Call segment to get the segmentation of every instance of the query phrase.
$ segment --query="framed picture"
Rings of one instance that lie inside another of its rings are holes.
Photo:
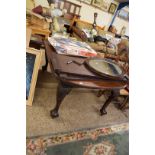
[[[91,4],[91,1],[93,0],[82,0],[80,1],[88,4]]]
[[[114,14],[117,8],[117,4],[111,3],[108,11],[109,13]]]
[[[26,105],[32,106],[33,99],[34,95],[35,88],[38,74],[38,71],[39,69],[42,56],[42,52],[41,50],[37,50],[32,48],[26,48]]]
[[[129,12],[127,10],[123,9],[122,9],[118,12],[118,17],[122,18],[123,19],[128,21],[129,19]]]
[[[108,11],[109,5],[108,0],[92,0],[92,5],[97,7],[105,11]]]

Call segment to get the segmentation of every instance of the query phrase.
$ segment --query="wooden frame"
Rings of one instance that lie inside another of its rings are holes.
[[[92,0],[81,0],[81,2],[88,3],[86,4],[91,4]]]
[[[37,50],[32,48],[26,48],[26,53],[33,55],[35,55],[34,65],[32,66],[33,68],[33,70],[30,77],[31,77],[30,82],[28,79],[28,75],[26,75],[26,83],[29,82],[29,86],[27,86],[26,88],[27,90],[25,90],[29,92],[28,93],[26,96],[27,97],[26,101],[26,105],[32,106],[32,103],[33,101],[35,88],[38,74],[38,71],[39,69],[42,56],[42,52],[41,50]],[[27,88],[28,87],[28,89]]]
[[[117,8],[117,4],[113,3],[111,3],[108,11],[109,13],[114,14]]]
[[[118,16],[118,17],[127,21],[129,20],[129,12],[127,10],[123,9],[122,9],[120,11],[119,9]]]
[[[26,28],[26,47],[29,47],[30,40],[31,38],[32,30],[30,28]]]
[[[109,3],[105,0],[92,0],[92,3],[91,4],[96,7],[102,10],[107,11],[108,11],[109,5]]]

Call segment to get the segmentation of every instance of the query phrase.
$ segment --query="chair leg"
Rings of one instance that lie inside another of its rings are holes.
[[[126,96],[123,102],[120,106],[121,111],[122,110],[126,110],[125,109],[129,101],[129,96]]]
[[[119,90],[113,90],[112,89],[111,94],[104,104],[103,105],[101,109],[100,110],[100,114],[102,115],[107,114],[106,109],[113,99],[114,99],[119,96]]]
[[[99,90],[97,96],[97,97],[101,97],[103,95],[104,91],[105,90]]]

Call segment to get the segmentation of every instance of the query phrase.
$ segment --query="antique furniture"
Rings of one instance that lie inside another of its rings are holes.
[[[87,42],[93,49],[99,52],[108,53],[112,53],[110,54],[116,53],[116,49],[111,48],[107,47],[107,43],[105,42],[97,41],[99,42],[94,42],[92,41],[90,42],[85,32],[83,31],[91,31],[93,28],[93,23],[88,23],[90,22],[83,21],[79,19],[75,16],[72,21],[70,25],[70,28],[69,28],[71,31],[72,36],[77,38],[78,40]],[[95,27],[98,33],[98,36],[104,36],[114,38],[115,36],[115,34],[108,31],[105,31],[105,27],[101,27],[97,25],[95,26],[97,27]],[[96,20],[96,14],[94,14],[94,20]]]
[[[43,37],[39,35],[32,35],[32,30],[30,28],[26,28],[26,47],[29,47],[34,48],[39,50],[40,48],[44,46],[43,41]]]
[[[46,29],[42,28],[45,26],[38,26],[41,25],[41,20],[40,22],[41,19],[37,21],[40,21],[36,23],[38,24],[35,24],[36,18],[31,17],[35,14],[31,12],[33,11],[27,11],[26,22],[26,27],[32,30],[32,34],[36,34],[44,36],[46,39],[48,38],[51,32],[49,29],[50,28],[44,28]],[[43,20],[43,24],[44,23],[50,24],[49,23]],[[39,17],[41,16],[39,15],[38,15]],[[45,27],[47,27],[46,25]]]
[[[26,47],[29,47],[34,48],[39,50],[41,47],[44,47],[43,40],[45,38],[39,35],[34,35],[32,34],[32,30],[30,28],[26,28]]]
[[[58,111],[61,104],[64,98],[71,90],[73,88],[79,87],[80,88],[99,89],[103,89],[112,90],[113,94],[113,97],[117,95],[119,90],[125,87],[126,87],[126,81],[124,80],[120,80],[112,79],[107,77],[103,77],[89,70],[84,63],[86,59],[87,58],[81,57],[69,56],[65,55],[57,54],[54,48],[49,42],[45,40],[45,42],[44,40],[46,56],[48,61],[45,66],[44,65],[43,70],[46,70],[48,62],[50,63],[51,70],[53,70],[55,76],[58,80],[57,95],[55,108],[53,110],[52,109],[50,114],[52,118],[58,117],[59,115]],[[106,108],[110,102],[104,104],[100,111],[102,116],[102,114],[106,114]]]
[[[70,1],[64,0],[66,1],[55,1],[54,5],[55,3],[55,8],[61,9],[65,9],[67,12],[64,16],[64,18],[72,20],[74,16],[80,17],[80,15],[81,5],[80,5],[73,3]]]
[[[112,56],[108,54],[104,55],[105,58],[109,58],[115,61],[120,64],[120,65],[123,69],[124,70],[124,74],[127,80],[127,86],[124,88],[119,90],[117,95],[113,96],[113,92],[111,90],[110,94],[111,92],[110,96],[105,103],[106,104],[107,102],[107,104],[116,99],[118,98],[116,97],[120,97],[119,96],[124,98],[122,102],[119,102],[119,107],[122,111],[123,110],[129,107],[129,60],[128,56],[127,51],[125,51],[126,53],[121,54],[121,52],[124,52],[124,48],[125,49],[127,49],[123,47],[125,46],[122,46],[120,49],[120,50],[123,49],[123,51],[121,51],[118,53],[121,55],[116,56]],[[105,90],[100,90],[98,93],[98,97],[100,97],[103,93],[104,95]]]
[[[129,108],[129,88],[127,87],[125,88],[120,90],[120,96],[123,96],[124,98],[123,102],[119,105],[119,108],[122,110],[126,110],[124,109]]]
[[[30,47],[40,50],[42,48],[44,48],[44,42],[43,44],[44,37],[43,37],[39,35],[31,35],[29,46]]]
[[[30,25],[27,27],[32,29],[32,34],[37,34],[42,35],[47,39],[49,36],[51,32],[49,29],[43,29],[38,26],[34,25]]]
[[[91,23],[81,20],[78,18],[76,17],[78,16],[74,16],[74,17],[70,25],[70,29],[73,31],[73,35],[77,35],[78,39],[83,41],[87,41],[86,35],[84,39],[82,29],[87,29],[91,30],[93,27],[93,23]],[[104,35],[105,34],[104,27],[99,27],[101,26],[96,25],[96,28],[100,35]],[[97,17],[95,13],[94,16],[95,17],[94,20],[96,20],[96,16]]]

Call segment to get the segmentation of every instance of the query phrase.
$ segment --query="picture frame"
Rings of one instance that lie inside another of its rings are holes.
[[[26,48],[26,105],[31,106],[32,106],[32,104],[34,96],[35,88],[38,75],[38,73],[41,61],[43,51],[34,49],[32,48]]]
[[[100,8],[101,10],[108,11],[109,5],[108,1],[106,0],[92,0],[92,3],[91,4],[96,7]]]
[[[91,4],[92,0],[81,0],[81,2],[88,3],[86,4]]]
[[[109,13],[114,14],[117,8],[117,4],[113,3],[111,3],[108,11]]]
[[[119,9],[118,16],[118,17],[127,21],[129,21],[129,12],[127,10],[123,9],[121,9],[120,11]]]
[[[26,47],[29,47],[30,39],[31,39],[32,29],[28,28],[26,28]]]
[[[81,3],[82,1],[82,3],[91,4],[92,0],[75,0]]]

